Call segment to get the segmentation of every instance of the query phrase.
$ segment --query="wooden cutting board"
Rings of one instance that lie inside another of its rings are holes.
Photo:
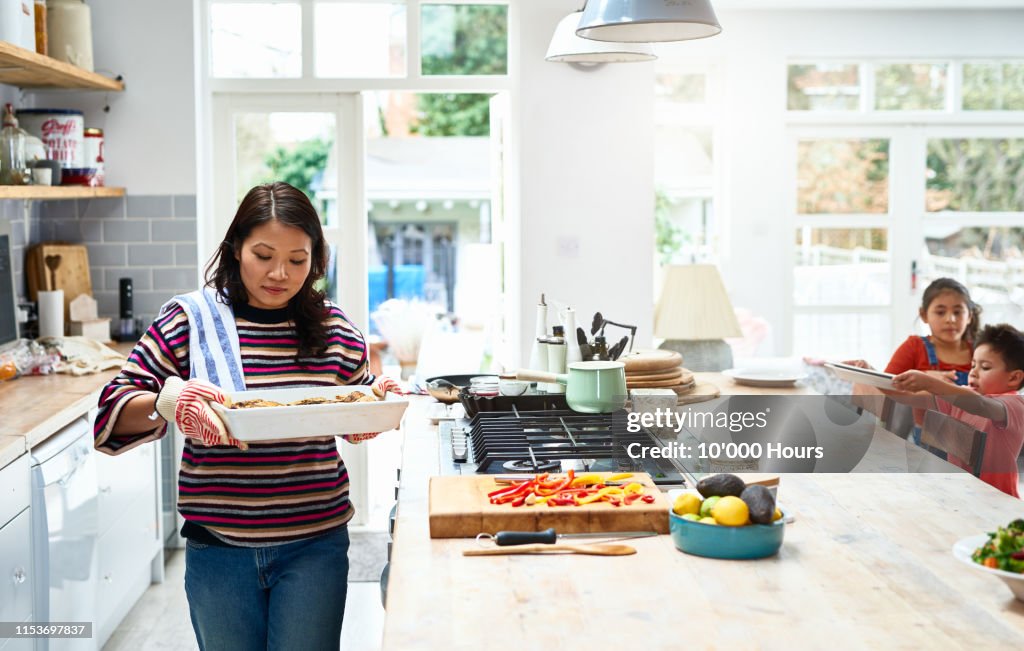
[[[707,383],[698,382],[693,388],[685,392],[678,392],[677,406],[682,405],[698,403],[716,398],[720,396],[720,391],[717,386]]]
[[[618,361],[623,361],[626,373],[655,373],[673,369],[682,365],[683,358],[678,352],[666,350],[639,350],[629,355],[620,357]]]
[[[497,505],[490,504],[487,494],[502,487],[496,483],[493,476],[484,475],[431,477],[429,485],[429,522],[431,538],[471,538],[482,532],[494,534],[503,530],[526,531],[539,531],[552,527],[559,533],[576,533],[634,531],[656,531],[666,535],[669,531],[669,503],[666,495],[661,492],[646,473],[635,473],[631,480],[647,486],[646,494],[654,495],[655,501],[650,505],[639,500],[628,506],[616,507],[606,503],[597,503],[580,506],[549,507],[545,505],[513,507],[509,504]],[[606,476],[614,473],[594,473]]]
[[[29,249],[25,262],[29,299],[36,302],[38,290],[49,291],[60,288],[64,291],[65,311],[65,321],[70,320],[69,307],[71,302],[81,294],[92,296],[92,290],[87,248],[83,245],[55,243],[41,243]],[[45,261],[48,256],[60,256],[60,262],[55,273],[56,287],[51,281],[51,273]]]

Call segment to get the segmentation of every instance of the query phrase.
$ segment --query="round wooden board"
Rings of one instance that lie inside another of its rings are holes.
[[[684,384],[693,381],[693,373],[681,367],[678,367],[672,370],[658,373],[630,374],[626,374],[627,383],[635,381],[643,382],[656,381],[675,379]]]
[[[696,387],[691,392],[678,396],[677,405],[683,405],[702,402],[716,398],[720,396],[720,392],[717,386],[707,383],[697,383]]]
[[[625,365],[625,373],[642,373],[647,374],[661,372],[674,369],[682,364],[683,358],[678,352],[666,350],[638,350],[631,354],[619,358]]]
[[[651,380],[647,381],[635,380],[631,378],[627,378],[627,388],[674,388],[683,385],[692,384],[692,376],[689,383],[683,381],[686,378],[678,377],[662,380]]]

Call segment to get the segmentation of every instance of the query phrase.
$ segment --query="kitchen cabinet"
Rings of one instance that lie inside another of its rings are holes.
[[[160,553],[162,544],[158,524],[159,513],[156,450],[156,445],[144,445],[115,457],[97,453],[97,476],[99,488],[99,539],[98,546],[99,564],[96,600],[96,625],[94,633],[98,648],[102,647],[121,621],[152,581],[150,561]]]
[[[112,79],[104,76],[20,47],[8,42],[0,41],[0,83],[17,86],[23,89],[63,89],[96,90],[119,92],[124,91],[124,83],[119,79]],[[30,186],[0,186],[0,199],[51,200],[124,196],[125,192],[123,188],[108,187],[94,188],[83,186]]]
[[[32,598],[34,581],[32,565],[31,528],[29,455],[23,454],[0,470],[0,622],[31,622],[33,617]],[[32,639],[0,640],[0,650],[32,649]]]

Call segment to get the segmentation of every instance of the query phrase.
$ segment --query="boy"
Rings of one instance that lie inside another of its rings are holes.
[[[1019,498],[1016,460],[1024,443],[1024,398],[1018,393],[1024,383],[1024,334],[1008,324],[986,326],[977,338],[967,387],[956,386],[921,371],[909,370],[896,376],[892,382],[897,389],[907,392],[928,392],[927,396],[909,396],[905,394],[891,394],[898,401],[944,413],[987,433],[980,479],[1009,494]],[[950,456],[949,461],[957,466],[969,468],[963,461]]]

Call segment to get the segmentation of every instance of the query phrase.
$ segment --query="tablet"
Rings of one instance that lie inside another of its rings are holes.
[[[828,362],[824,365],[830,369],[840,378],[849,382],[863,384],[882,389],[896,390],[892,382],[894,374],[887,373],[871,369],[866,369],[839,362]]]

